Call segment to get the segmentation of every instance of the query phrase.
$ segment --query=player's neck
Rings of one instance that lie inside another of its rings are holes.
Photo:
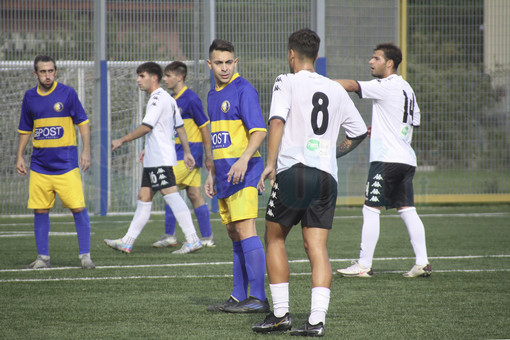
[[[38,93],[44,95],[48,93],[53,90],[55,86],[55,82],[53,82],[51,86],[49,88],[41,85],[39,83],[38,88]]]
[[[313,61],[306,60],[302,61],[301,61],[297,59],[295,64],[294,65],[294,73],[297,73],[304,70],[304,71],[315,72],[314,68],[314,64]]]
[[[147,92],[150,95],[155,91],[160,88],[160,85],[158,84],[153,85]]]
[[[177,94],[181,92],[181,91],[186,85],[184,83],[178,82],[180,83],[177,83],[175,87],[172,90],[173,94]]]

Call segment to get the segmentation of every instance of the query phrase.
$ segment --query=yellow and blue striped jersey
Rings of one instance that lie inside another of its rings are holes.
[[[212,89],[208,95],[208,111],[211,122],[211,140],[215,167],[218,198],[228,197],[240,190],[248,186],[256,187],[263,169],[263,163],[260,153],[257,151],[249,162],[244,181],[235,185],[227,182],[227,175],[231,167],[239,158],[245,150],[249,141],[249,135],[256,131],[267,131],[261,110],[257,91],[249,82],[236,73],[228,84],[216,89]]]
[[[23,100],[20,121],[18,129],[19,134],[33,134],[33,150],[30,167],[32,171],[44,174],[57,175],[65,173],[78,167],[78,157],[75,125],[87,124],[89,120],[77,95],[73,88],[60,83],[55,82],[49,92],[42,94],[37,87],[31,89],[26,92]]]
[[[202,167],[203,151],[203,141],[200,129],[201,128],[209,124],[209,120],[204,112],[201,100],[195,92],[185,86],[181,91],[173,96],[176,101],[180,111],[181,116],[183,120],[192,156],[193,156],[197,167]],[[176,151],[177,155],[177,160],[183,160],[184,154],[180,139],[176,133],[175,138]]]

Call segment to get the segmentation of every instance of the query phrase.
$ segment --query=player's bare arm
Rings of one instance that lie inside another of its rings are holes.
[[[202,136],[202,138],[205,154],[205,160],[206,170],[210,170],[213,165],[212,150],[210,133],[209,128],[209,124],[206,125],[199,128]]]
[[[352,139],[347,137],[341,142],[339,146],[337,146],[336,153],[336,158],[339,158],[344,156],[353,150],[367,137],[368,133],[367,131],[366,133],[358,137]]]
[[[189,170],[192,171],[195,165],[195,161],[191,153],[187,136],[185,129],[182,125],[181,127],[176,128],[176,131],[179,137],[183,149],[184,155],[184,159],[183,157],[184,162]]]
[[[80,135],[82,140],[83,148],[80,157],[79,163],[82,170],[82,171],[86,171],[90,166],[91,161],[90,146],[90,125],[91,124],[87,123],[86,124],[80,125],[79,126]]]
[[[17,152],[16,167],[16,171],[21,175],[26,175],[27,171],[23,154],[28,144],[30,139],[31,133],[29,134],[19,134],[18,148]]]
[[[131,141],[141,137],[153,130],[152,129],[151,127],[143,124],[139,126],[134,130],[121,138],[112,141],[112,151],[116,150],[117,149],[122,146],[123,143]]]
[[[360,89],[359,86],[358,82],[354,80],[342,79],[335,79],[333,80],[337,82],[341,85],[342,85],[347,92],[359,92]]]
[[[257,188],[262,193],[265,189],[265,179],[274,180],[275,174],[276,161],[278,153],[279,148],[283,134],[284,127],[285,123],[279,119],[272,119],[269,126],[268,149],[267,157],[266,162],[266,166],[264,170],[261,175]]]
[[[228,173],[228,181],[235,185],[243,181],[246,173],[249,161],[253,155],[261,145],[266,135],[266,131],[255,131],[250,134],[249,142],[245,150],[238,160],[233,164]]]

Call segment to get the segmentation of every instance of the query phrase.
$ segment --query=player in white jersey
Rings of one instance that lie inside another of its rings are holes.
[[[177,164],[173,132],[175,128],[183,146],[185,163],[191,171],[196,164],[190,152],[184,125],[175,101],[167,92],[159,87],[163,72],[160,65],[153,62],[146,62],[137,68],[137,82],[141,90],[147,92],[150,96],[142,124],[133,131],[121,138],[112,141],[112,151],[116,150],[124,143],[145,136],[145,154],[143,160],[143,171],[141,187],[138,194],[138,202],[135,214],[128,230],[124,237],[119,239],[104,239],[105,243],[112,248],[130,254],[134,243],[148,221],[150,216],[152,205],[152,199],[157,191],[161,191],[166,203],[170,206],[185,235],[187,242],[178,250],[172,253],[183,254],[193,252],[203,247],[196,233],[192,220],[190,211],[178,191],[172,166]]]
[[[311,313],[303,327],[292,331],[290,335],[323,336],[326,313],[328,309],[332,274],[327,251],[327,238],[332,225],[337,196],[337,175],[336,144],[341,126],[346,129],[346,138],[342,143],[342,153],[346,154],[357,146],[367,135],[367,128],[355,106],[344,89],[336,83],[314,72],[314,63],[318,55],[320,39],[316,33],[308,29],[303,29],[290,34],[288,46],[288,60],[291,73],[279,75],[274,85],[269,119],[270,123],[267,162],[258,185],[259,190],[265,190],[264,179],[276,177],[266,211],[266,260],[274,311],[262,322],[252,327],[255,332],[264,333],[289,330],[292,324],[289,312],[289,281],[290,271],[285,248],[285,240],[292,227],[301,221],[305,249],[310,261],[312,274]]]
[[[398,47],[389,43],[377,45],[369,62],[372,74],[377,79],[370,81],[337,80],[348,92],[357,92],[360,98],[373,99],[371,131],[370,136],[370,166],[366,188],[363,210],[363,220],[360,259],[350,267],[337,270],[342,276],[369,277],[373,275],[372,262],[380,231],[380,212],[383,207],[397,209],[407,228],[416,259],[415,264],[409,272],[403,274],[404,277],[430,276],[432,268],[428,262],[424,226],[414,207],[413,179],[417,163],[415,153],[411,146],[413,129],[420,126],[420,112],[413,89],[402,77],[396,74],[403,55]]]

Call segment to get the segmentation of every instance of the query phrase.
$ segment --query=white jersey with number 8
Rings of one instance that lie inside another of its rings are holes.
[[[367,132],[366,126],[358,111],[347,93],[341,85],[329,79],[314,72],[303,70],[295,74],[282,74],[277,77],[274,84],[269,120],[280,119],[285,122],[284,130],[278,156],[277,169],[278,173],[298,163],[311,167],[317,168],[330,174],[337,180],[336,144],[340,128],[344,128],[348,137],[353,138],[359,137]]]

